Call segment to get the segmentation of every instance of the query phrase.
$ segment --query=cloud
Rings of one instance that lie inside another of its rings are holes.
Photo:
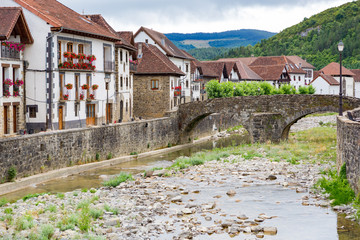
[[[101,3],[97,0],[58,0],[62,3],[80,13],[90,14],[101,13],[117,31],[130,30],[135,31],[141,26],[146,26],[164,32],[192,32],[201,31],[210,32],[244,28],[253,28],[272,31],[278,31],[297,23],[303,19],[332,6],[337,6],[351,0],[289,0],[285,1],[281,0],[187,0],[180,1],[158,0],[102,0]]]

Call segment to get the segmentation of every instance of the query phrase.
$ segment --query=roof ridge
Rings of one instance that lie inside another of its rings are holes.
[[[161,61],[170,69],[174,72],[176,72],[176,69],[172,69],[174,68],[172,67],[165,61],[160,57],[158,55],[155,51],[154,52],[152,48],[151,50],[151,46],[155,47],[156,49],[156,46],[151,45],[147,44],[146,45],[150,52],[156,56],[156,58],[157,58]],[[179,68],[176,67],[175,64],[173,64],[176,68],[182,72]],[[164,57],[170,61],[172,63],[165,55]]]

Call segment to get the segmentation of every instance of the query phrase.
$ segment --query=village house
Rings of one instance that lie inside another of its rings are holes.
[[[133,60],[133,56],[136,51],[134,39],[132,32],[116,32],[99,13],[94,15],[85,15],[85,17],[91,20],[116,35],[121,39],[115,43],[115,103],[114,116],[115,122],[127,122],[133,120],[133,73],[134,67],[129,67],[135,65],[137,61]]]
[[[106,29],[68,8],[55,0],[3,0],[1,5],[12,7],[22,7],[23,11],[28,23],[30,31],[33,33],[34,43],[26,48],[23,59],[29,62],[25,73],[26,89],[26,116],[27,128],[30,133],[50,129],[57,130],[82,127],[109,123],[113,121],[115,97],[115,58],[114,54],[115,44],[120,38]]]
[[[314,93],[318,94],[322,94],[326,95],[328,94],[332,95],[339,94],[339,81],[335,80],[333,76],[327,75],[324,74],[319,72],[320,73],[316,74],[314,80],[311,82],[309,83],[314,87],[315,87],[316,92]]]
[[[134,74],[134,97],[134,116],[141,118],[156,118],[163,117],[165,113],[171,110],[178,105],[181,94],[181,87],[178,83],[179,78],[184,77],[185,73],[183,72],[155,46],[147,43],[137,43],[138,53],[138,63],[136,72]]]
[[[0,96],[0,137],[15,134],[25,129],[25,119],[24,108],[25,104],[24,83],[24,69],[28,66],[24,61],[24,56],[23,52],[29,45],[33,43],[33,39],[22,10],[20,7],[0,7],[0,36],[1,44],[0,69],[1,73]]]
[[[356,98],[360,98],[360,69],[351,69],[351,72],[355,74],[354,76],[355,88],[355,96]]]
[[[176,85],[181,87],[181,97],[179,100],[183,99],[182,102],[191,102],[191,81],[190,77],[191,73],[190,64],[191,59],[181,50],[172,43],[165,35],[161,33],[145,27],[141,27],[134,35],[135,41],[137,43],[145,43],[150,44],[155,46],[166,56],[178,67],[180,71],[186,74],[176,80]]]

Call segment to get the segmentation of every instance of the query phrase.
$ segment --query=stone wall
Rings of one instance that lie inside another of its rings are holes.
[[[351,121],[345,116],[338,116],[337,121],[337,166],[338,172],[344,163],[346,163],[347,177],[351,186],[357,194],[360,193],[360,122]],[[354,116],[360,117],[360,108],[359,108],[352,111]]]
[[[96,160],[97,153],[102,161],[109,156],[116,157],[130,154],[135,152],[139,153],[165,147],[170,143],[173,144],[177,142],[178,132],[178,126],[176,118],[163,118],[161,119],[151,120],[102,126],[98,126],[90,128],[49,132],[3,139],[0,140],[0,180],[6,178],[9,168],[14,165],[17,170],[18,177],[22,177],[39,173],[43,171],[47,171],[61,168],[73,165],[91,162]]]
[[[166,111],[169,111],[171,103],[170,100],[170,76],[150,76],[134,75],[134,80],[133,84],[134,90],[134,96],[133,94],[134,104],[133,106],[134,110],[134,117],[150,118],[154,118],[163,117]],[[151,90],[151,80],[159,80],[159,90]]]

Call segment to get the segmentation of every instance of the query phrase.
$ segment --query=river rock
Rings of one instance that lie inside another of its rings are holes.
[[[231,189],[232,190],[227,191],[227,193],[226,194],[230,197],[232,197],[236,195],[236,191]]]
[[[278,178],[274,175],[270,175],[265,179],[268,180],[275,180]]]
[[[169,201],[174,202],[182,202],[182,198],[179,194],[178,196],[176,196],[170,199],[172,200]]]
[[[271,235],[276,235],[277,233],[277,228],[275,227],[264,227],[263,230],[264,234]]]
[[[120,224],[121,220],[120,218],[114,218],[107,220],[104,224],[107,226],[115,226],[119,224]]]
[[[192,209],[188,208],[185,208],[181,210],[183,214],[193,214],[194,213]]]
[[[245,215],[243,214],[237,217],[237,218],[241,220],[246,220],[249,218]]]
[[[152,175],[155,176],[160,176],[160,177],[166,174],[166,169],[161,169],[163,170],[155,170]]]

